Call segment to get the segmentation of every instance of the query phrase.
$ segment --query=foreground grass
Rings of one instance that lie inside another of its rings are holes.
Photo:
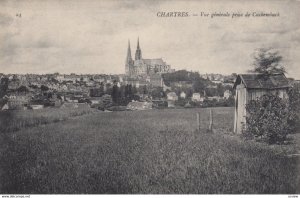
[[[0,179],[0,193],[199,193],[203,194],[212,193],[299,193],[299,164],[296,158],[289,158],[279,154],[280,148],[270,148],[269,146],[252,142],[243,142],[236,138],[223,135],[218,132],[232,130],[233,120],[233,110],[229,108],[219,108],[214,110],[215,118],[215,134],[208,134],[196,132],[195,112],[201,111],[201,125],[204,131],[208,121],[208,109],[157,110],[137,112],[123,112],[101,113],[86,115],[69,120],[18,131],[13,133],[2,133],[0,139]]]

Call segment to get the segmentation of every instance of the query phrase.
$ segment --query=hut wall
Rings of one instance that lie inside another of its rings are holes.
[[[236,101],[235,118],[235,123],[234,130],[235,132],[240,134],[241,133],[243,128],[243,124],[246,124],[246,108],[245,108],[247,100],[247,91],[246,87],[242,84],[236,86]]]
[[[278,93],[280,98],[286,99],[288,98],[287,89],[276,89],[272,90],[262,89],[248,89],[248,93],[247,102],[249,102],[251,100],[255,100],[268,93],[270,93],[274,94]]]

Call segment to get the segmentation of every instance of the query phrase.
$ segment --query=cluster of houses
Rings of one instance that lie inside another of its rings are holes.
[[[231,97],[233,97],[232,93],[230,90],[226,90],[223,97],[217,96],[213,96],[209,97],[205,95],[205,91],[202,95],[199,93],[193,93],[191,99],[192,102],[197,103],[203,103],[205,100],[210,101],[214,101],[227,100]],[[175,107],[175,105],[176,101],[181,100],[183,100],[187,98],[187,94],[186,93],[182,91],[179,95],[179,97],[175,92],[171,92],[167,93],[167,97],[168,107]],[[188,106],[191,104],[188,102],[187,101],[186,106]]]
[[[234,73],[230,75],[215,74],[211,73],[212,74],[200,74],[201,77],[205,79],[209,80],[214,83],[217,84],[221,84],[225,86],[232,86],[232,84],[235,80],[237,76],[238,75]]]
[[[23,75],[19,74],[10,74],[8,75],[0,74],[0,80],[3,78],[7,78],[9,83],[8,84],[6,93],[1,100],[7,102],[0,106],[2,110],[9,109],[38,109],[46,107],[59,107],[65,103],[87,103],[92,106],[101,103],[103,94],[97,96],[97,90],[101,90],[105,93],[115,85],[119,87],[130,84],[136,88],[147,86],[162,88],[167,94],[165,97],[160,99],[168,102],[168,107],[174,107],[176,101],[187,98],[187,94],[183,91],[177,95],[174,90],[173,92],[171,87],[190,87],[193,85],[188,82],[172,82],[171,86],[166,86],[161,75],[160,74],[148,76],[147,78],[131,78],[130,76],[122,75],[93,75],[63,74],[55,73],[42,75],[34,74],[27,74]],[[194,102],[202,102],[205,100],[219,100],[223,98],[229,98],[232,94],[230,90],[226,90],[223,97],[216,96],[208,97],[203,93],[193,93],[191,99]],[[141,93],[137,93],[143,101],[148,98],[152,99],[149,95]]]
[[[29,74],[23,75],[19,74],[5,75],[4,74],[0,75],[0,81],[3,77],[8,79],[8,84],[6,92],[1,100],[6,102],[1,105],[1,109],[37,109],[47,107],[60,107],[64,103],[84,103],[89,97],[90,93],[90,89],[104,85],[111,85],[114,80],[119,80],[120,76],[110,75],[80,75],[74,74],[64,75],[56,73],[58,74],[49,74],[45,75]]]

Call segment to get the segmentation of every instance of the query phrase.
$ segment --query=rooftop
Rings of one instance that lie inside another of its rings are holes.
[[[259,74],[239,74],[237,77],[235,82],[233,88],[237,88],[235,87],[242,82],[243,82],[246,88],[257,89],[271,89],[286,88],[290,87],[289,81],[285,76],[284,74],[274,74],[266,76],[267,75]]]

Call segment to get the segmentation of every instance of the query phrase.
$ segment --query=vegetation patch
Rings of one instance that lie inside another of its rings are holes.
[[[34,110],[18,110],[0,111],[0,132],[10,132],[22,129],[24,128],[37,126],[39,125],[62,121],[68,119],[68,118],[96,112],[96,110],[84,105],[82,105],[77,108],[61,108],[63,109],[57,108],[50,108]]]
[[[212,193],[271,193],[290,194],[299,193],[299,165],[297,159],[286,157],[281,145],[274,145],[260,144],[253,141],[241,141],[238,137],[223,135],[221,131],[233,131],[233,108],[213,108],[215,133],[209,134],[205,133],[209,120],[209,109],[172,109],[137,111],[130,112],[126,111],[106,113],[101,112],[78,117],[61,122],[24,129],[14,132],[0,134],[0,179],[0,193],[58,193],[184,193],[201,194]],[[196,112],[200,112],[200,132],[196,131]]]

